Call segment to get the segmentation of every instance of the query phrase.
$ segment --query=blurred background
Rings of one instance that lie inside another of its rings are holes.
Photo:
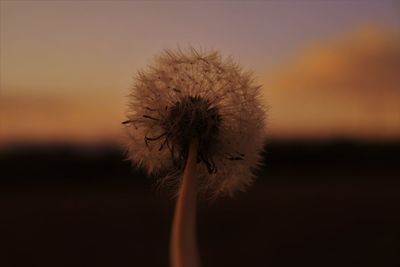
[[[219,49],[226,55],[231,55],[247,69],[254,70],[258,82],[262,85],[268,110],[268,141],[264,155],[264,164],[253,187],[233,198],[199,203],[198,224],[200,251],[204,266],[392,266],[400,266],[400,5],[398,1],[220,1],[216,2],[194,1],[12,1],[0,0],[0,11],[0,266],[167,266],[169,234],[174,202],[167,192],[155,188],[153,179],[136,170],[125,160],[121,122],[125,120],[127,97],[133,76],[163,49],[191,45],[199,49]]]

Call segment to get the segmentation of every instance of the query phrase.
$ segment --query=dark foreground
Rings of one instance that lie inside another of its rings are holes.
[[[258,173],[260,177],[247,193],[238,194],[235,198],[219,200],[213,203],[205,202],[199,204],[198,224],[200,252],[204,267],[245,266],[394,266],[400,266],[400,160],[398,154],[399,144],[376,144],[372,145],[335,143],[331,144],[272,144],[266,155],[266,167]],[[53,147],[34,147],[4,150],[1,155],[2,181],[0,192],[0,266],[168,266],[169,228],[173,210],[173,203],[165,192],[155,190],[150,179],[145,179],[141,173],[131,171],[129,163],[122,161],[121,151],[114,148],[79,149],[61,146]]]

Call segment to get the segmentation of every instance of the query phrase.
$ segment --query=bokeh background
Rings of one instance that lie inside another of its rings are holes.
[[[215,49],[232,56],[247,69],[253,70],[263,89],[268,111],[268,142],[264,155],[264,166],[258,173],[259,178],[250,190],[233,198],[199,204],[198,228],[201,256],[205,266],[400,266],[400,5],[398,1],[153,1],[1,1],[0,6],[0,213],[0,266],[167,266],[169,230],[174,204],[168,193],[154,187],[154,181],[135,169],[124,159],[123,132],[127,99],[133,76],[163,49],[192,46],[200,50]]]

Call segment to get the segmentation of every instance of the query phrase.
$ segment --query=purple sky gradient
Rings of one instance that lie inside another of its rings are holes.
[[[256,74],[261,75],[270,67],[285,61],[296,55],[302,48],[320,40],[351,31],[368,24],[396,29],[400,29],[400,5],[394,1],[220,1],[86,1],[7,1],[1,0],[0,23],[1,92],[3,96],[18,98],[23,97],[30,99],[64,99],[70,100],[73,106],[86,98],[99,105],[119,106],[118,113],[123,113],[123,106],[132,75],[146,64],[157,53],[166,48],[184,47],[189,44],[197,48],[222,50],[224,54],[231,54],[246,67],[255,70]]]

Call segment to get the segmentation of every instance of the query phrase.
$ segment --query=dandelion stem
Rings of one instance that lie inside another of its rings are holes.
[[[191,142],[189,150],[188,156],[181,183],[176,204],[172,227],[170,249],[170,261],[171,267],[200,267],[200,263],[197,246],[196,231],[196,205],[198,186],[198,180],[195,174],[198,145],[197,140]]]

